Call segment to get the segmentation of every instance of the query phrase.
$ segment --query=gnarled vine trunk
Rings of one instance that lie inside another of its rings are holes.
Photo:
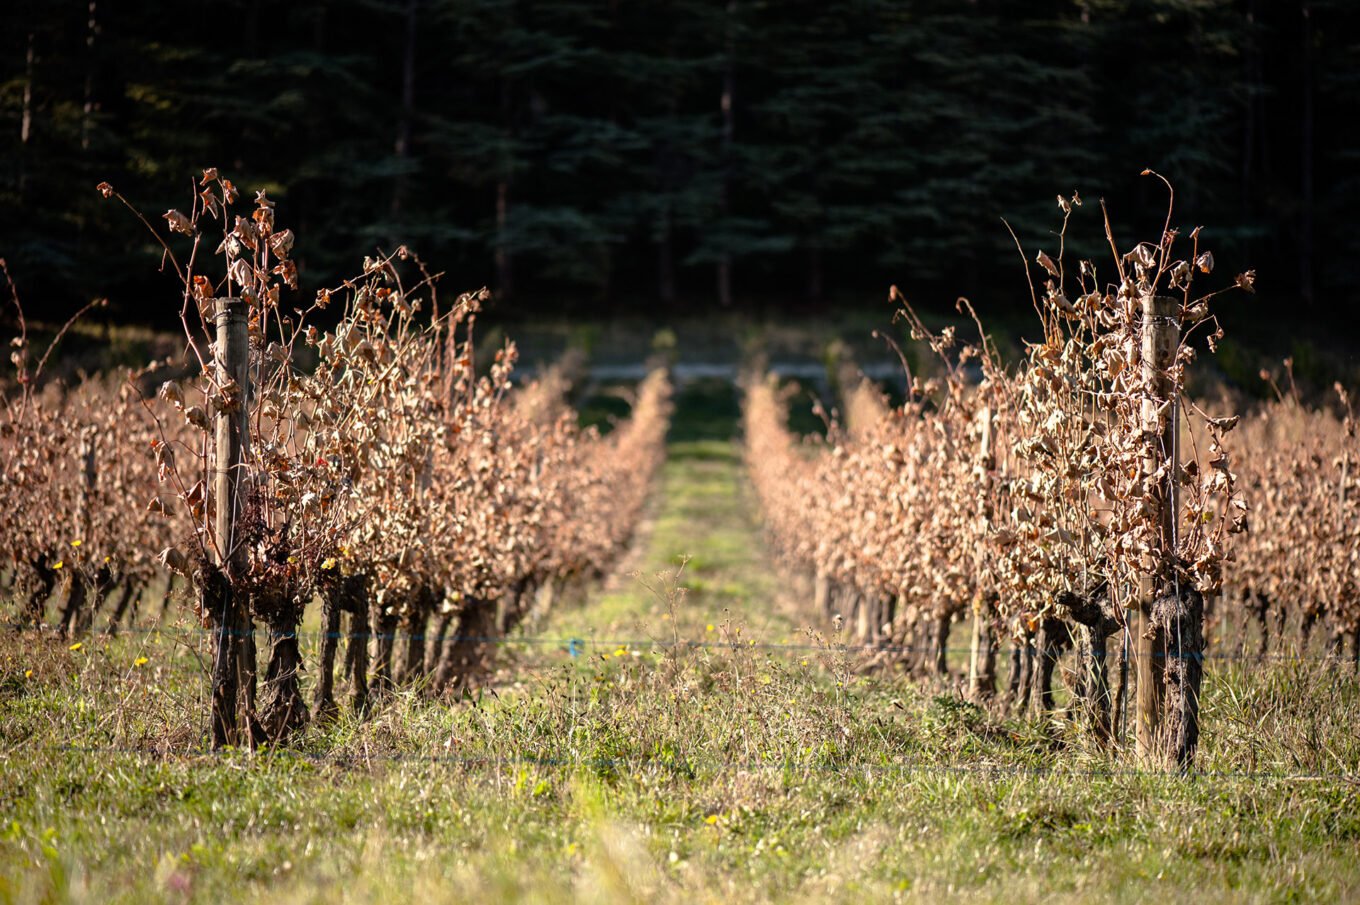
[[[289,613],[281,615],[269,624],[270,658],[266,669],[259,720],[267,738],[274,743],[285,739],[306,725],[311,717],[301,692],[300,675],[302,664],[296,618]]]
[[[494,602],[479,598],[465,597],[461,608],[457,615],[453,636],[446,640],[434,680],[434,687],[437,692],[442,692],[455,685],[463,687],[473,678],[486,670],[488,641],[494,628],[497,607]]]
[[[1163,719],[1162,730],[1167,760],[1183,768],[1192,762],[1198,744],[1199,730],[1199,705],[1203,674],[1203,596],[1195,590],[1185,590],[1179,595],[1166,595],[1157,601],[1153,610],[1153,617],[1164,640],[1164,654],[1162,671]]]
[[[1039,628],[1034,637],[1034,663],[1032,667],[1031,708],[1034,715],[1042,717],[1052,714],[1054,701],[1052,683],[1054,671],[1062,652],[1070,643],[1070,633],[1066,623],[1057,618],[1047,617],[1041,620]]]

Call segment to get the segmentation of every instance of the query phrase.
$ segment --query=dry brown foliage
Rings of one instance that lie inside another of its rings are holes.
[[[1127,630],[1142,576],[1155,575],[1159,626],[1178,632],[1203,597],[1221,593],[1234,539],[1244,533],[1247,512],[1226,438],[1239,419],[1209,416],[1186,394],[1187,373],[1200,339],[1212,350],[1222,335],[1209,304],[1218,293],[1193,295],[1194,276],[1213,270],[1213,256],[1200,248],[1198,228],[1184,242],[1170,226],[1170,206],[1166,226],[1158,240],[1118,252],[1107,224],[1114,273],[1103,283],[1092,261],[1067,264],[1062,253],[1036,255],[1042,285],[1030,289],[1042,332],[1013,369],[1007,369],[966,300],[958,306],[976,324],[979,340],[961,343],[954,326],[932,333],[894,288],[912,340],[929,348],[936,366],[930,375],[908,373],[908,400],[891,411],[871,387],[854,386],[846,399],[850,430],[833,425],[825,447],[812,452],[786,429],[782,401],[768,379],[749,379],[745,413],[747,460],[774,547],[789,563],[814,575],[820,604],[850,620],[858,640],[919,671],[945,673],[950,622],[971,609],[975,614],[974,693],[990,696],[996,638],[1009,636],[1018,642],[1011,697],[1048,709],[1053,660],[1081,629],[1092,665],[1078,683],[1078,694],[1107,696],[1104,646],[1110,634]],[[1172,318],[1180,340],[1169,369],[1161,372],[1143,362],[1144,298],[1175,294]],[[1158,517],[1161,485],[1169,485],[1174,521],[1165,526]],[[1161,448],[1168,419],[1180,420],[1178,449]],[[1165,668],[1183,688],[1183,657],[1176,653]],[[1065,239],[1068,218],[1081,199],[1059,197]],[[1331,449],[1317,456],[1341,469],[1346,457]],[[1337,526],[1343,517],[1331,510],[1315,517]],[[1250,271],[1233,286],[1251,289]]]
[[[243,721],[255,739],[287,735],[311,716],[300,691],[297,630],[308,606],[321,598],[326,630],[315,702],[323,713],[334,711],[334,663],[340,638],[349,635],[344,665],[357,707],[367,704],[370,688],[411,681],[436,691],[474,679],[486,665],[489,650],[555,582],[603,572],[627,545],[664,452],[671,388],[665,372],[654,372],[639,385],[631,416],[607,435],[578,428],[563,379],[513,386],[516,349],[507,342],[484,374],[476,370],[475,318],[488,293],[467,293],[441,311],[436,280],[407,248],[365,259],[362,272],[290,313],[281,302],[284,289],[296,287],[293,233],[276,225],[273,202],[259,192],[243,217],[236,187],[212,169],[205,171],[189,214],[167,211],[168,236],[144,219],[183,286],[181,311],[189,376],[162,382],[154,398],[143,398],[133,381],[87,380],[74,389],[40,383],[23,335],[14,342],[15,377],[0,426],[0,504],[7,516],[8,559],[34,624],[44,620],[43,604],[63,576],[73,589],[61,622],[67,632],[89,628],[99,599],[120,582],[139,595],[162,568],[191,581],[198,615],[206,627],[220,621],[221,587],[247,603],[249,623],[266,627],[272,645],[260,704],[256,704],[253,637],[247,640]],[[214,527],[216,448],[210,435],[218,415],[245,410],[249,422],[231,550],[221,549]],[[243,387],[219,377],[213,320],[219,297],[239,298],[248,308],[249,382]],[[328,306],[342,309],[337,326],[322,331],[308,321]],[[204,241],[213,228],[221,237],[212,255]],[[128,608],[124,600],[109,622],[116,627]],[[403,657],[394,657],[398,636],[407,643]],[[111,186],[99,191],[128,204]]]

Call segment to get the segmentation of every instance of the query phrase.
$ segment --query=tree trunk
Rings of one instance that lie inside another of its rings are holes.
[[[487,640],[494,629],[496,609],[493,602],[469,597],[464,599],[463,607],[458,615],[454,636],[447,641],[435,677],[435,687],[441,691],[445,690],[455,683],[460,687],[465,687],[475,677],[485,672],[487,665]]]
[[[239,656],[238,667],[242,682],[241,713],[247,728],[247,739],[252,751],[259,745],[268,741],[269,737],[259,717],[258,694],[258,653],[253,620],[248,614],[245,619],[241,642],[238,652]]]
[[[1027,632],[1015,641],[1018,659],[1012,660],[1017,669],[1012,679],[1014,694],[1011,701],[1012,706],[1017,714],[1023,715],[1030,702],[1034,685],[1036,663],[1035,646],[1036,638],[1033,633]]]
[[[933,624],[932,641],[933,663],[933,671],[936,676],[947,677],[949,673],[948,666],[948,644],[952,623],[952,616],[948,612],[935,616]]]
[[[400,672],[399,680],[402,685],[409,686],[419,681],[425,673],[425,656],[426,634],[429,617],[429,610],[424,604],[425,592],[419,592],[413,608],[404,621],[404,627],[406,634],[405,656]]]
[[[84,577],[73,566],[67,584],[67,601],[61,609],[60,637],[67,638],[80,634],[80,619],[87,607],[88,591]]]
[[[1299,250],[1300,292],[1305,305],[1311,305],[1314,297],[1314,60],[1313,48],[1314,34],[1310,3],[1305,1],[1302,5],[1302,42],[1300,58],[1301,75],[1300,88],[1301,145],[1300,150],[1300,245]]]
[[[1326,642],[1326,659],[1340,662],[1344,654],[1346,629],[1338,614],[1333,613],[1328,621],[1328,630]]]
[[[367,711],[370,691],[369,672],[369,647],[371,635],[370,610],[366,599],[352,600],[354,605],[350,612],[350,633],[347,645],[345,671],[351,678],[354,713],[362,715]]]
[[[334,697],[334,665],[339,643],[342,609],[337,597],[340,592],[338,587],[323,590],[322,601],[323,624],[318,678],[315,694],[315,703],[318,720],[329,721],[339,712]]]
[[[390,205],[390,216],[394,229],[402,210],[407,179],[403,164],[410,158],[410,146],[414,106],[415,80],[415,61],[419,0],[407,0],[405,15],[405,26],[402,76],[401,107],[394,146],[394,154],[400,164],[393,184],[393,192]],[[396,244],[399,238],[394,236],[391,243]]]
[[[1119,678],[1112,717],[1112,731],[1117,740],[1122,742],[1125,734],[1130,665],[1131,646],[1127,627],[1125,627],[1121,635],[1119,662]]]
[[[22,97],[22,107],[20,127],[20,143],[26,146],[30,141],[32,133],[32,121],[35,51],[35,35],[32,31],[27,36],[27,45],[25,57],[25,70]]]
[[[200,580],[200,609],[208,617],[212,627],[213,649],[211,715],[213,748],[218,749],[238,743],[237,716],[239,689],[239,650],[241,645],[242,633],[238,614],[240,609],[232,598],[231,588],[219,569],[209,566]]]
[[[35,582],[25,608],[29,620],[35,627],[41,626],[46,617],[47,602],[56,588],[59,573],[49,565],[46,554],[37,557],[32,563]]]
[[[497,296],[504,301],[513,297],[513,259],[509,228],[511,180],[515,161],[511,159],[500,160],[501,176],[496,185],[495,217],[496,235],[494,257]],[[512,88],[510,82],[503,78],[500,84],[500,100],[502,127],[507,131],[507,137],[513,138],[512,105]]]
[[[1268,615],[1270,610],[1269,598],[1263,593],[1256,592],[1251,610],[1258,625],[1257,654],[1258,659],[1264,659],[1268,653],[1270,632]]]
[[[1111,632],[1109,625],[1103,623],[1092,626],[1083,625],[1081,629],[1082,643],[1081,695],[1091,731],[1099,742],[1107,743],[1112,739],[1111,694],[1108,666],[1108,639]]]
[[[875,610],[873,626],[873,642],[877,645],[885,645],[891,642],[891,630],[895,605],[895,595],[881,593],[875,597]]]
[[[729,253],[723,251],[716,265],[716,294],[721,308],[730,308],[733,304],[731,271],[732,267],[731,257]]]
[[[27,182],[27,169],[28,147],[32,134],[32,122],[35,52],[35,33],[29,32],[27,36],[20,128],[20,143],[18,183],[18,200],[22,206]]]
[[[1259,0],[1248,0],[1246,16],[1248,35],[1242,49],[1244,65],[1243,80],[1246,90],[1245,109],[1243,119],[1243,140],[1240,171],[1241,208],[1243,216],[1249,218],[1252,212],[1252,201],[1253,175],[1257,137],[1258,107],[1258,94],[1262,89],[1259,73],[1261,53],[1256,31]]]
[[[376,636],[372,672],[370,686],[376,692],[390,690],[393,685],[393,656],[395,644],[395,636],[399,623],[399,615],[395,607],[376,603],[371,617]]]
[[[537,593],[537,584],[536,580],[526,577],[519,582],[514,590],[514,602],[510,612],[508,620],[502,628],[502,636],[507,635],[521,624],[530,612]]]
[[[970,649],[969,684],[968,690],[969,698],[976,702],[990,701],[996,693],[996,671],[997,645],[995,618],[995,601],[989,597],[984,597],[975,604],[973,615],[973,628]]]
[[[819,571],[814,578],[813,596],[814,612],[821,614],[825,618],[829,620],[832,616],[833,600],[832,585],[828,578]]]
[[[735,85],[735,16],[737,8],[736,0],[727,0],[725,20],[725,47],[722,89],[720,101],[721,119],[721,146],[722,176],[719,199],[719,217],[726,217],[729,211],[733,169],[732,152],[735,128],[734,107]],[[716,267],[716,289],[719,303],[722,308],[729,308],[733,305],[732,290],[732,261],[729,249],[722,249]]]
[[[301,693],[299,677],[302,666],[296,620],[289,619],[269,625],[271,652],[264,683],[263,706],[260,712],[260,720],[269,741],[278,743],[306,725],[311,716]]]
[[[443,607],[437,616],[436,625],[436,630],[426,653],[426,661],[429,665],[431,676],[431,681],[429,690],[437,694],[441,690],[438,686],[439,678],[439,672],[443,664],[443,658],[445,647],[448,642],[448,633],[455,620],[455,610],[448,607]]]
[[[137,589],[135,584],[131,578],[125,577],[121,583],[121,591],[118,595],[111,614],[105,629],[105,633],[112,638],[117,635],[130,603]]]
[[[1303,612],[1300,621],[1300,653],[1306,653],[1310,643],[1312,634],[1319,616],[1318,609],[1314,607],[1306,607]]]
[[[86,583],[82,575],[77,570],[73,569],[70,574],[67,599],[62,612],[59,633],[60,637],[67,639],[79,633],[79,619],[86,608],[87,598],[87,590]]]
[[[1110,603],[1107,585],[1102,585],[1093,592],[1083,595],[1067,592],[1059,596],[1059,602],[1067,611],[1073,622],[1080,626],[1079,668],[1073,706],[1082,708],[1085,719],[1095,737],[1104,744],[1112,738],[1110,688],[1108,666],[1108,637],[1121,626],[1109,609]]]
[[[852,637],[855,643],[861,645],[868,643],[870,636],[870,599],[868,595],[862,594],[856,594],[849,607],[849,618],[852,624]]]
[[[80,608],[75,615],[74,634],[84,636],[92,632],[95,619],[107,596],[108,584],[108,569],[101,569],[87,587],[87,597],[85,605]]]
[[[1012,704],[1019,699],[1023,667],[1023,655],[1020,643],[1013,640],[1009,650],[1008,657],[1009,669],[1008,669],[1006,697]]]
[[[93,117],[97,108],[94,98],[95,72],[96,65],[95,54],[96,38],[99,32],[96,0],[89,0],[86,40],[86,60],[83,103],[81,125],[81,148],[83,152],[89,149]]]
[[[1043,618],[1034,640],[1035,662],[1031,669],[1033,676],[1031,707],[1034,715],[1043,718],[1053,713],[1053,676],[1058,660],[1070,637],[1066,623],[1056,618]]]
[[[1203,598],[1197,591],[1189,590],[1178,596],[1167,596],[1158,601],[1157,614],[1166,645],[1165,667],[1162,688],[1164,696],[1163,723],[1167,760],[1184,769],[1192,763],[1198,742],[1199,730],[1199,705],[1203,674]]]

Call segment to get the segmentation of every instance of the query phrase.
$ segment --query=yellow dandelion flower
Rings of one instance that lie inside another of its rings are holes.
[[[57,570],[63,569],[64,561],[59,561],[52,567]]]
[[[73,540],[69,543],[73,548],[77,548],[82,545],[82,541],[78,539],[77,540]]]
[[[144,656],[140,656],[134,660],[134,667],[140,667],[148,663],[149,659]]]
[[[83,642],[77,642],[69,646],[68,650],[75,652],[81,650],[83,647]]]

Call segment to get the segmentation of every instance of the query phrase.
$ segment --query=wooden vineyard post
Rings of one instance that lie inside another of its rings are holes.
[[[215,644],[212,677],[212,728],[214,749],[236,744],[238,739],[237,712],[241,676],[240,663],[245,634],[249,627],[242,604],[235,593],[234,584],[242,578],[246,563],[244,546],[237,543],[236,532],[248,431],[249,341],[245,305],[240,299],[218,299],[216,303],[216,358],[214,362],[217,404],[214,410],[216,458],[211,476],[215,508],[213,528],[218,567],[204,588],[205,608],[214,622]]]
[[[995,607],[990,587],[980,587],[973,605],[973,629],[971,641],[968,695],[974,701],[989,700],[995,695],[997,646],[994,627]],[[990,499],[993,473],[995,462],[992,450],[992,412],[990,406],[984,406],[978,416],[982,423],[978,462],[978,474],[980,497],[982,501],[981,516],[984,521],[984,532],[990,532],[992,515]],[[984,558],[987,554],[983,543],[979,543],[975,559],[975,572],[981,575]]]
[[[1146,516],[1154,526],[1153,548],[1141,564],[1135,643],[1136,683],[1136,750],[1141,761],[1163,763],[1166,755],[1162,718],[1164,696],[1164,663],[1167,641],[1163,620],[1154,618],[1153,609],[1158,596],[1173,592],[1168,571],[1175,548],[1176,508],[1173,493],[1178,421],[1171,373],[1179,344],[1179,302],[1173,298],[1148,295],[1142,299],[1142,349],[1141,364],[1146,392],[1142,402],[1141,425],[1145,438],[1142,472],[1144,481],[1153,485],[1144,489],[1151,510]]]

